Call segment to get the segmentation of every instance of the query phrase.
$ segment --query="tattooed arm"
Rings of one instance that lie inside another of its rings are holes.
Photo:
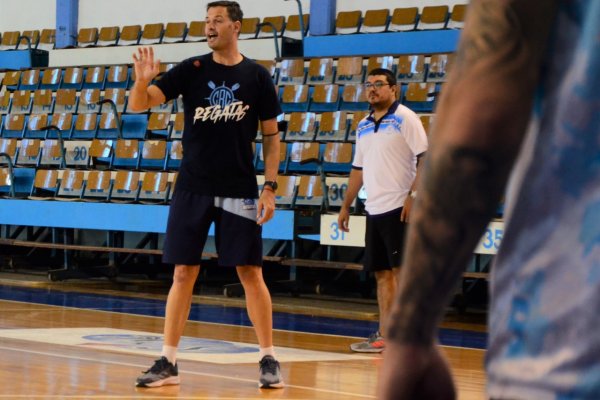
[[[454,389],[447,365],[435,345],[437,327],[451,292],[456,285],[498,203],[520,146],[529,119],[534,89],[537,83],[545,43],[554,14],[556,1],[542,0],[471,0],[456,59],[441,95],[430,145],[419,187],[419,195],[412,213],[398,296],[390,321],[383,367],[380,375],[379,394],[382,398],[404,399],[425,398],[454,398]]]

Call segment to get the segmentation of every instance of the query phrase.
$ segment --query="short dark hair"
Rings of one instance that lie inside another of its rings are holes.
[[[381,75],[382,75],[386,76],[387,82],[390,86],[394,86],[398,83],[397,82],[396,78],[392,71],[389,70],[384,68],[375,68],[370,71],[369,70],[368,76]]]
[[[206,8],[207,10],[213,7],[226,7],[229,18],[234,22],[239,21],[241,22],[243,18],[243,13],[241,9],[239,4],[235,1],[228,1],[223,0],[219,1],[215,1],[208,3]]]

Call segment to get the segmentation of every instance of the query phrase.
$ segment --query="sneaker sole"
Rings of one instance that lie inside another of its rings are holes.
[[[280,382],[272,384],[263,384],[259,382],[258,387],[262,389],[277,389],[284,388],[285,385],[283,381],[280,381]]]
[[[136,383],[136,387],[140,387],[153,388],[169,385],[179,385],[180,383],[180,378],[177,376],[173,376],[175,377],[171,377],[153,382],[147,383]]]
[[[361,353],[380,353],[384,351],[384,348],[380,348],[362,349],[356,349],[351,347],[350,349],[354,352]]]

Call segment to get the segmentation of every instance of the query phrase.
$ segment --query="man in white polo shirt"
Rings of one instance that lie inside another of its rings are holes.
[[[345,199],[338,218],[338,226],[345,232],[349,232],[349,209],[364,183],[367,196],[366,202],[367,220],[365,239],[366,243],[364,265],[366,269],[374,272],[377,284],[377,296],[379,308],[379,330],[369,336],[366,341],[350,345],[353,351],[374,353],[383,351],[385,346],[383,334],[386,330],[386,323],[397,289],[397,274],[402,262],[402,256],[405,226],[408,221],[412,202],[417,193],[416,182],[421,159],[427,149],[428,144],[426,134],[420,119],[413,111],[402,105],[396,100],[398,88],[394,74],[386,69],[378,68],[370,71],[365,85],[372,112],[360,122],[357,128],[356,148]]]

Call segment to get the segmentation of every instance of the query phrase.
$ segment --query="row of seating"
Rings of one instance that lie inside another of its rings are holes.
[[[63,140],[90,139],[152,139],[156,138],[181,139],[184,126],[184,117],[182,112],[173,113],[160,111],[148,114],[116,114],[109,112],[76,114],[68,112],[17,114],[0,115],[0,138],[11,138],[56,139],[60,136]],[[293,111],[280,116],[279,126],[281,139],[288,141],[317,141],[321,142],[336,141],[355,142],[358,122],[368,114],[367,110],[349,112],[345,111],[303,112]],[[434,114],[419,114],[424,127],[428,131]],[[256,140],[260,142],[263,138],[259,130]]]
[[[179,169],[182,157],[182,142],[178,140],[171,141],[161,140],[135,140],[121,139],[117,140],[95,139],[87,141],[83,140],[33,139],[0,139],[0,165],[12,165],[16,167],[47,167],[89,169],[126,169],[142,171],[152,170],[175,171]],[[327,174],[349,174],[355,144],[347,142],[331,142],[325,143],[296,141],[298,142],[281,142],[279,173],[315,173],[320,170]],[[254,145],[254,163],[257,171],[264,172],[264,162],[261,143],[257,141]]]
[[[385,68],[393,71],[400,82],[439,82],[444,80],[452,62],[453,54],[436,54],[429,57],[423,54],[418,55],[380,56],[366,58],[360,57],[341,57],[337,59],[327,57],[307,59],[297,58],[277,60],[256,60],[270,72],[275,84],[283,85],[290,84],[331,84],[360,83],[364,82],[366,73],[375,68]],[[135,74],[131,65],[114,65],[110,66],[98,65],[100,66],[34,69],[7,71],[0,78],[0,91],[31,90],[41,89],[56,90],[60,88],[79,90],[89,88],[107,89],[120,88],[130,88],[135,81]],[[175,65],[174,63],[162,63],[159,77]]]
[[[205,21],[192,21],[189,25],[185,22],[149,23],[143,26],[139,25],[97,27],[79,28],[76,47],[140,45],[146,45],[166,43],[205,41]],[[273,27],[275,27],[279,36],[285,32],[286,37],[299,38],[307,33],[309,18],[308,14],[303,16],[304,34],[300,31],[300,19],[298,15],[291,15],[286,18],[282,16],[266,17],[261,20],[257,17],[243,19],[240,35],[240,39],[258,38],[273,35]],[[41,29],[43,30],[11,31],[3,32],[0,38],[0,50],[10,50],[27,47],[27,40],[21,37],[27,37],[32,47],[47,50],[54,50],[56,29]]]
[[[367,10],[364,15],[361,10],[339,12],[336,17],[335,34],[346,34],[436,29],[459,29],[463,27],[466,4],[456,4],[450,9],[448,5],[425,6],[420,13],[418,7],[395,8],[390,14],[390,9]],[[78,30],[77,47],[124,45],[142,45],[181,42],[205,41],[205,21],[191,21],[189,25],[185,22],[149,23],[143,26],[139,25],[82,28]],[[240,39],[249,39],[272,36],[274,31],[279,36],[298,38],[307,34],[309,23],[309,15],[303,15],[304,33],[301,32],[300,19],[298,15],[291,15],[287,17],[281,16],[243,18]],[[19,39],[23,36],[28,38],[32,47],[48,50],[54,48],[55,40],[55,29],[44,29],[43,30],[7,31],[0,36],[0,50],[10,50],[27,45],[27,39]]]

